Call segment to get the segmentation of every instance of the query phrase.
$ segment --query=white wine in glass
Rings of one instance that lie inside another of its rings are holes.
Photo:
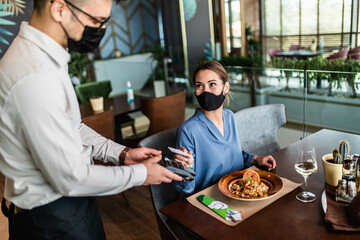
[[[309,176],[317,171],[317,163],[316,159],[315,150],[313,147],[309,146],[303,146],[298,149],[296,162],[295,165],[295,170],[304,177],[305,187],[305,191],[303,191],[297,194],[296,197],[299,201],[306,202],[311,202],[315,200],[316,199],[315,194],[312,193],[307,191],[307,180]]]

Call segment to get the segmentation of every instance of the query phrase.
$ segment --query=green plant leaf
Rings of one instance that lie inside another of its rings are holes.
[[[0,11],[0,17],[11,16],[12,14],[13,13],[2,11]]]
[[[0,28],[0,34],[2,34],[12,36],[13,34],[11,32],[4,29]]]
[[[16,25],[16,23],[9,20],[3,19],[0,18],[0,25]]]
[[[3,4],[4,3],[12,5],[4,9],[5,12],[9,12],[12,15],[18,16],[19,13],[24,14],[23,8],[24,9],[26,8],[26,4],[25,1],[19,0],[2,0]]]
[[[7,8],[12,6],[12,4],[0,4],[0,10]]]
[[[0,42],[1,42],[7,45],[9,44],[9,42],[1,36],[0,37]]]

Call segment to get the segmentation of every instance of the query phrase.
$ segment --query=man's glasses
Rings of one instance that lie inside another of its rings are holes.
[[[103,27],[110,19],[111,18],[110,16],[106,19],[103,21],[98,20],[98,19],[84,11],[76,6],[70,2],[66,0],[64,1],[72,7],[81,12],[89,17],[93,20],[101,24],[100,25],[98,28],[99,29]]]

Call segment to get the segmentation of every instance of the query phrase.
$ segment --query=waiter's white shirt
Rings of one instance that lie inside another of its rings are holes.
[[[63,196],[94,196],[116,194],[134,186],[143,184],[147,176],[146,168],[143,164],[109,167],[92,164],[92,158],[117,163],[120,154],[124,147],[102,137],[82,123],[77,98],[68,74],[68,63],[70,56],[68,52],[49,36],[23,22],[19,33],[0,62],[0,170],[6,176],[4,197],[22,209],[30,209],[53,201]]]

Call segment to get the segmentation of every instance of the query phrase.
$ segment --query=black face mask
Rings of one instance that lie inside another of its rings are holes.
[[[105,34],[106,29],[102,27],[105,24],[109,21],[110,17],[108,18],[104,21],[100,21],[91,15],[89,14],[77,7],[73,4],[65,0],[67,4],[93,19],[98,22],[102,24],[97,28],[84,25],[73,11],[72,11],[70,7],[69,9],[74,16],[81,25],[84,26],[84,30],[82,36],[82,38],[78,41],[76,41],[70,37],[65,29],[62,25],[61,23],[60,23],[68,39],[68,47],[69,51],[73,51],[81,53],[87,53],[92,51],[99,46],[100,43]]]
[[[82,38],[78,41],[76,41],[69,37],[69,35],[65,32],[67,34],[68,38],[68,47],[69,51],[73,51],[81,53],[87,53],[92,51],[99,46],[100,43],[105,33],[106,29],[104,28],[97,28],[86,26],[85,26],[83,34],[82,33]]]
[[[201,107],[207,111],[213,111],[218,109],[223,103],[225,99],[225,95],[223,95],[223,91],[218,95],[216,95],[209,92],[204,92],[198,96],[196,96],[199,103]]]

